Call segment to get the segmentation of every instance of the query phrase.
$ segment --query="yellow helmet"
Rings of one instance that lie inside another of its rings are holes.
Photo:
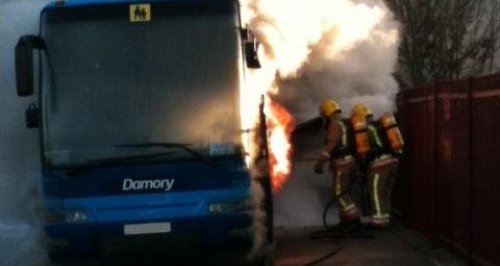
[[[365,117],[371,115],[373,116],[373,112],[371,110],[367,105],[360,103],[353,105],[353,107],[351,113],[351,117],[358,116]]]
[[[325,100],[320,106],[319,112],[321,116],[325,117],[329,117],[334,113],[338,111],[341,111],[341,109],[338,103],[332,100]]]

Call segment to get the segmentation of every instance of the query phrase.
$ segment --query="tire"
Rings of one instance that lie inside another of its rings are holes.
[[[269,244],[262,248],[262,252],[261,250],[260,253],[249,265],[254,266],[273,266],[274,264],[274,246]]]

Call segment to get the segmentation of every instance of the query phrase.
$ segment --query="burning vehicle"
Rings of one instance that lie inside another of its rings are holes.
[[[268,171],[260,171],[261,175],[251,175],[250,167],[269,155],[255,141],[260,132],[267,138],[267,121],[263,104],[252,109],[262,113],[260,123],[258,113],[245,113],[245,71],[259,67],[257,52],[258,44],[252,34],[241,23],[239,2],[233,1],[156,1],[149,3],[86,0],[82,1],[57,1],[46,6],[41,13],[39,34],[21,36],[16,47],[16,63],[18,96],[32,96],[37,90],[38,102],[30,104],[26,112],[27,128],[40,128],[40,140],[42,169],[40,180],[44,206],[45,231],[51,245],[49,253],[53,260],[64,254],[88,252],[111,243],[140,243],[156,239],[160,244],[165,239],[202,247],[236,246],[257,248],[255,242],[259,239],[261,247],[272,241],[271,186]],[[253,199],[253,186],[261,186],[268,198],[263,201]],[[267,217],[260,230],[255,230],[255,211]],[[267,237],[258,237],[256,231],[266,233]],[[279,162],[271,155],[272,167]],[[251,182],[260,176],[259,182]]]
[[[283,1],[279,4],[241,0],[151,1],[68,0],[50,3],[40,12],[40,33],[21,37],[16,48],[16,65],[18,92],[20,96],[38,95],[38,102],[31,103],[25,113],[28,128],[39,128],[42,169],[40,180],[45,216],[45,229],[53,248],[50,254],[58,254],[60,250],[81,252],[119,242],[134,247],[151,239],[183,239],[182,243],[211,247],[244,246],[258,252],[273,241],[272,193],[281,190],[292,173],[292,148],[290,137],[296,119],[281,105],[284,87],[298,85],[320,90],[330,86],[331,71],[322,71],[331,65],[348,67],[360,63],[356,60],[347,60],[342,56],[368,39],[384,40],[381,50],[393,48],[396,31],[374,28],[387,15],[380,7],[339,1],[317,1],[304,10],[302,1]],[[319,93],[296,104],[294,111],[308,110],[325,93]],[[336,83],[335,91],[342,92],[353,86],[342,83],[343,79]],[[282,197],[276,203],[292,202]]]

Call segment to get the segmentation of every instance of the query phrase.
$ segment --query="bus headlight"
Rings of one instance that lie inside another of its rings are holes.
[[[213,214],[217,214],[235,212],[242,212],[247,211],[252,209],[252,205],[250,201],[248,200],[244,200],[242,201],[235,201],[231,202],[215,203],[209,204],[209,213]]]
[[[45,222],[48,223],[80,223],[89,222],[90,218],[87,212],[84,210],[78,209],[80,210],[67,210],[63,211],[53,210],[47,211],[45,214]]]
[[[80,223],[87,222],[89,217],[88,218],[88,214],[85,211],[81,210],[77,210],[73,211],[67,211],[65,214],[65,219],[67,223]]]

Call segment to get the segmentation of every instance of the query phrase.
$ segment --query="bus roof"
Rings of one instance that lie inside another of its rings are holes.
[[[69,7],[90,6],[101,5],[120,4],[127,3],[134,4],[162,2],[218,2],[216,1],[223,2],[227,2],[231,1],[234,2],[238,0],[55,0],[46,5],[43,9],[49,9],[61,7]]]

